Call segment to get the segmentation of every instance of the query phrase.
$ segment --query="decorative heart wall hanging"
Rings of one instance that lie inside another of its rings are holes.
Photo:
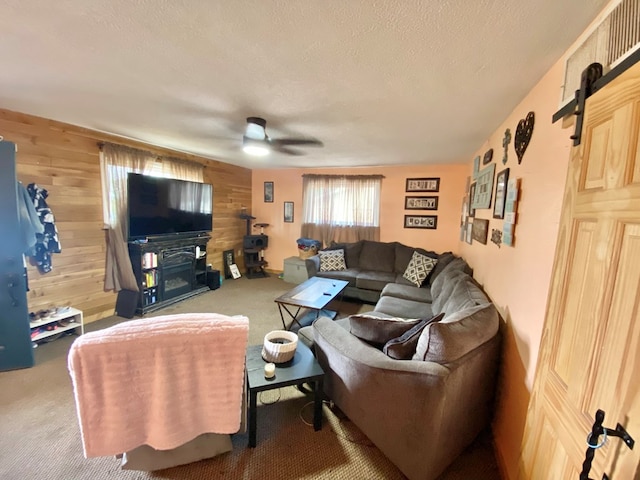
[[[510,129],[508,128],[507,128],[504,135],[502,145],[504,149],[504,153],[502,161],[503,164],[506,164],[508,159],[508,147],[510,143],[512,138]]]
[[[518,124],[515,135],[514,146],[518,160],[518,164],[520,164],[530,141],[535,123],[535,113],[532,111],[527,114],[526,119],[521,119]]]

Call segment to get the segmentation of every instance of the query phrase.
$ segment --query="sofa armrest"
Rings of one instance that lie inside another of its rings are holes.
[[[422,360],[395,360],[355,337],[346,329],[327,318],[318,318],[313,325],[316,356],[325,372],[324,391],[358,428],[410,479],[435,479],[490,422],[500,341],[495,337],[458,360],[446,365]]]

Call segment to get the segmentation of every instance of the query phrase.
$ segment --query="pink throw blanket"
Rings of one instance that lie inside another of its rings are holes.
[[[245,357],[248,340],[249,319],[243,316],[230,317],[217,314],[178,314],[128,321],[106,329],[85,334],[74,342],[68,355],[68,367],[72,379],[85,457],[109,456],[126,452],[145,444],[159,450],[168,450],[179,446],[204,433],[236,433],[240,427],[243,386],[245,381]]]

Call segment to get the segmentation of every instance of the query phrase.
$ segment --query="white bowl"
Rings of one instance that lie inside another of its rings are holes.
[[[298,341],[298,337],[296,333],[284,330],[276,330],[265,334],[262,352],[262,358],[268,362],[279,363],[284,363],[290,361],[294,357]]]

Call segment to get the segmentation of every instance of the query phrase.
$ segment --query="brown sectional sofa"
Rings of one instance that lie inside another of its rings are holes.
[[[464,260],[448,253],[442,266],[429,277],[426,286],[419,287],[408,285],[398,279],[399,269],[394,265],[395,281],[386,284],[376,293],[379,297],[371,316],[383,318],[428,318],[443,313],[442,319],[425,327],[420,333],[414,355],[405,361],[391,358],[376,345],[370,344],[351,333],[351,317],[335,321],[323,316],[298,332],[302,341],[312,341],[316,355],[326,374],[324,384],[325,393],[410,480],[432,480],[439,476],[491,421],[500,347],[499,318],[496,308],[488,299],[469,273],[470,269]],[[373,299],[372,283],[357,281],[363,272],[361,263],[356,267],[349,266],[346,254],[348,267],[359,272],[351,272],[354,284],[350,293]]]

